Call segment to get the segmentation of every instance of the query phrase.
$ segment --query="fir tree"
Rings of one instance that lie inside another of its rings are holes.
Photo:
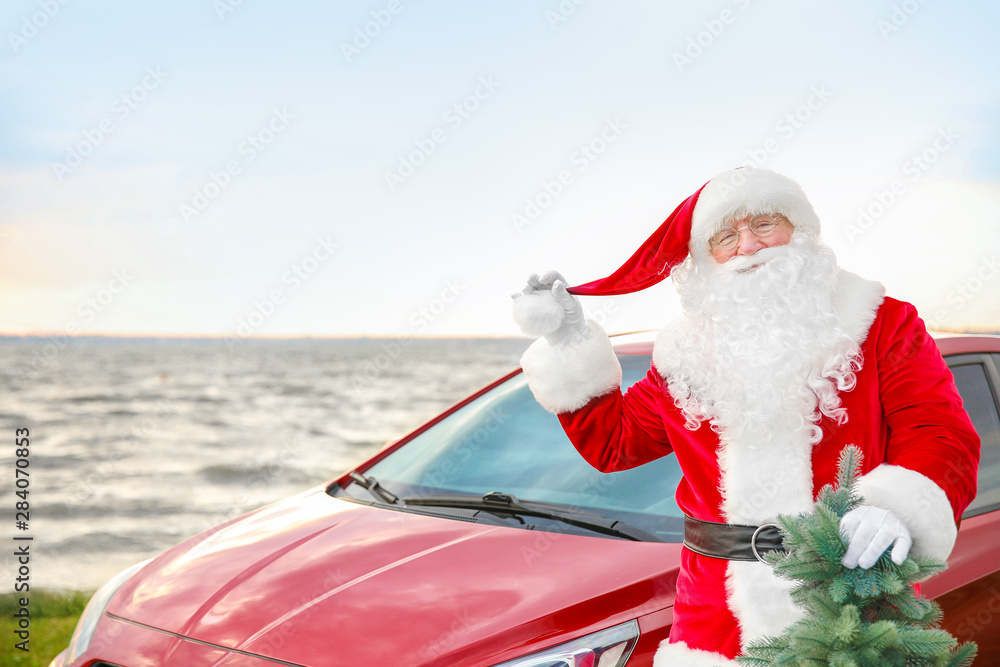
[[[892,562],[888,549],[870,570],[845,568],[841,563],[847,548],[838,530],[841,517],[862,503],[854,485],[860,473],[861,451],[849,445],[840,456],[836,486],[824,486],[812,512],[793,517],[782,516],[778,519],[787,552],[771,552],[765,556],[777,575],[799,582],[791,592],[792,600],[807,613],[778,637],[765,637],[751,643],[737,661],[747,667],[894,667],[968,667],[977,653],[975,643],[958,644],[952,636],[938,627],[942,615],[937,603],[915,595],[912,584],[944,569],[946,564],[924,557],[908,557],[900,566]]]

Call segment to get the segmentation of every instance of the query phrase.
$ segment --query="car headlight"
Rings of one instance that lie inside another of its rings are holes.
[[[639,629],[637,621],[633,620],[577,639],[543,651],[495,665],[493,667],[624,667],[639,637]]]
[[[71,663],[76,660],[86,652],[99,622],[112,598],[125,582],[152,559],[147,559],[128,568],[119,573],[106,582],[93,596],[88,603],[78,622],[70,643],[67,662]]]

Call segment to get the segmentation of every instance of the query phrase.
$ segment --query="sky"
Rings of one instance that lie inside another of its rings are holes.
[[[1000,43],[994,38],[1000,7],[992,3],[716,0],[696,3],[589,0],[479,2],[394,0],[352,1],[177,0],[170,2],[9,0],[0,14],[0,333],[212,336],[515,335],[509,299],[530,273],[556,268],[574,285],[605,276],[617,268],[683,199],[716,174],[747,163],[775,170],[799,181],[821,218],[824,237],[845,268],[884,283],[890,295],[913,302],[931,327],[1000,330]],[[585,309],[610,331],[657,329],[680,311],[669,281],[637,295],[585,299]]]

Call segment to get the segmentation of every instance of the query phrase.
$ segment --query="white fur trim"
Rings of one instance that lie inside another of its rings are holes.
[[[951,505],[944,491],[933,481],[921,473],[897,465],[881,464],[858,479],[858,491],[867,504],[891,510],[902,520],[909,530],[913,539],[911,554],[926,556],[943,561],[949,556],[956,540],[957,530]]]
[[[518,295],[512,301],[512,314],[515,322],[525,334],[531,337],[539,337],[555,332],[561,324],[566,314],[563,306],[555,298],[551,290],[542,290],[531,293]]]
[[[679,337],[685,334],[683,319],[676,319],[669,323],[658,333],[654,341],[652,356],[653,365],[657,368],[661,375],[666,378],[665,371],[678,365],[679,352],[675,343]]]
[[[792,179],[772,171],[753,167],[745,167],[725,172],[712,179],[702,191],[692,215],[692,233],[689,247],[696,258],[708,253],[708,240],[723,223],[749,215],[768,213],[781,213],[798,229],[806,229],[818,237],[820,225],[818,217],[800,186]]]
[[[744,651],[750,642],[766,636],[779,636],[793,623],[804,617],[804,611],[793,604],[790,594],[795,582],[776,577],[770,565],[758,562],[730,561],[727,566],[727,577],[726,584],[729,606],[739,622],[741,634],[741,647]]]
[[[653,667],[737,667],[738,663],[718,653],[689,648],[684,641],[672,642],[664,640],[659,646],[654,656]]]
[[[726,522],[745,525],[756,525],[774,521],[778,515],[795,515],[809,511],[813,507],[812,448],[807,431],[799,430],[775,435],[767,447],[755,447],[752,443],[730,440],[723,431],[721,436],[722,444],[717,452],[721,472],[722,514]]]
[[[879,308],[885,297],[885,288],[881,283],[863,278],[843,269],[839,269],[837,278],[837,282],[832,299],[844,328],[859,345],[865,340]]]
[[[592,399],[619,388],[621,381],[621,368],[607,335],[596,321],[588,319],[586,335],[565,344],[554,346],[541,337],[527,349],[520,360],[534,397],[547,410],[556,414],[578,410]]]

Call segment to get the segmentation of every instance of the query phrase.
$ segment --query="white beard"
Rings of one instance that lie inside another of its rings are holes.
[[[686,315],[668,337],[670,349],[658,356],[659,372],[666,378],[671,395],[693,431],[706,419],[725,440],[753,447],[765,447],[775,438],[787,438],[795,431],[813,445],[823,438],[818,423],[824,414],[842,424],[848,419],[837,392],[853,389],[861,361],[858,343],[845,329],[832,302],[838,269],[833,251],[808,234],[798,232],[787,245],[764,249],[751,256],[738,256],[720,265],[709,257],[696,260],[690,257],[672,273]]]

